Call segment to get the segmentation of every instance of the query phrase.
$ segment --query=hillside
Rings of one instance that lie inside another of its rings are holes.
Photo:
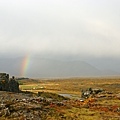
[[[94,76],[111,75],[119,75],[119,73],[110,70],[106,71],[102,71],[98,69],[92,65],[84,61],[78,61],[72,60],[74,61],[65,60],[67,61],[49,59],[45,59],[38,57],[34,57],[30,59],[26,66],[24,65],[23,67],[23,62],[24,58],[22,57],[18,58],[0,58],[0,72],[7,72],[11,74],[12,75],[24,77],[34,77],[38,78],[43,77],[73,77],[90,76]]]

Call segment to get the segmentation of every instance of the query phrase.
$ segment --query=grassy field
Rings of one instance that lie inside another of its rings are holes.
[[[55,109],[53,110],[57,111],[56,114],[52,115],[52,113],[48,115],[45,119],[48,120],[120,120],[120,78],[116,77],[100,78],[95,77],[97,78],[79,78],[59,79],[55,79],[47,80],[37,79],[21,80],[19,81],[20,85],[20,89],[23,91],[28,91],[36,93],[40,92],[45,93],[65,94],[69,94],[72,96],[70,100],[66,100],[68,101],[64,104],[67,106],[61,107],[55,106],[51,109]],[[81,102],[75,98],[81,98],[81,90],[85,90],[89,88],[98,89],[103,89],[107,92],[103,94],[104,97],[97,98],[97,97],[88,98],[83,102]]]
[[[80,95],[81,93],[82,88],[83,90],[89,88],[101,88],[111,92],[118,93],[120,93],[120,78],[71,78],[69,79],[60,79],[44,80],[23,80],[19,81],[21,85],[20,84],[20,88],[21,90],[25,90],[35,92],[42,91],[56,93],[68,93]]]

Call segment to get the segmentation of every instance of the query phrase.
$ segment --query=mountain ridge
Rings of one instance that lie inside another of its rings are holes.
[[[21,71],[24,58],[25,57],[18,57],[16,58],[0,58],[0,72],[7,72],[11,74],[16,76],[27,77],[38,77],[36,78],[43,77],[72,77],[95,76],[112,75],[118,75],[119,73],[112,71],[112,72],[109,70],[106,72],[99,69],[95,67],[87,62],[78,60],[59,60],[51,59],[36,57],[32,57],[30,61],[29,59],[29,64],[26,73],[27,74],[21,75]]]

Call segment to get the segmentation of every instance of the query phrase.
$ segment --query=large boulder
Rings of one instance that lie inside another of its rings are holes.
[[[0,73],[0,90],[3,91],[17,92],[19,92],[19,83],[16,81],[14,75],[10,80],[9,78],[9,74],[4,73]]]
[[[9,91],[12,92],[19,92],[19,83],[15,80],[14,75],[9,81]]]
[[[8,81],[9,83],[9,74],[4,73],[0,73],[0,90],[4,91],[8,91],[9,86]]]

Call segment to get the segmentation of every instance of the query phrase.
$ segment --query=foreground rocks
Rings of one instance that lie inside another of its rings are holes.
[[[54,114],[55,111],[51,109],[53,105],[60,106],[64,106],[64,104],[63,103],[59,101],[55,101],[54,99],[39,97],[34,94],[30,93],[29,94],[23,93],[14,93],[10,92],[0,91],[0,102],[1,100],[0,107],[0,118],[5,118],[13,120],[13,119],[22,120],[42,120],[46,119],[47,115],[52,114]]]
[[[35,94],[28,92],[15,93],[11,92],[0,91],[0,120],[78,120],[83,118],[81,117],[86,118],[83,116],[87,116],[87,118],[83,120],[89,120],[93,118],[91,117],[97,116],[96,120],[109,120],[113,119],[116,120],[120,120],[120,95],[118,94],[109,94],[109,92],[105,92],[101,94],[97,94],[96,97],[90,97],[86,99],[82,100],[76,99],[68,99],[58,95],[57,94],[40,92],[37,94]],[[117,103],[109,103],[113,101]]]

